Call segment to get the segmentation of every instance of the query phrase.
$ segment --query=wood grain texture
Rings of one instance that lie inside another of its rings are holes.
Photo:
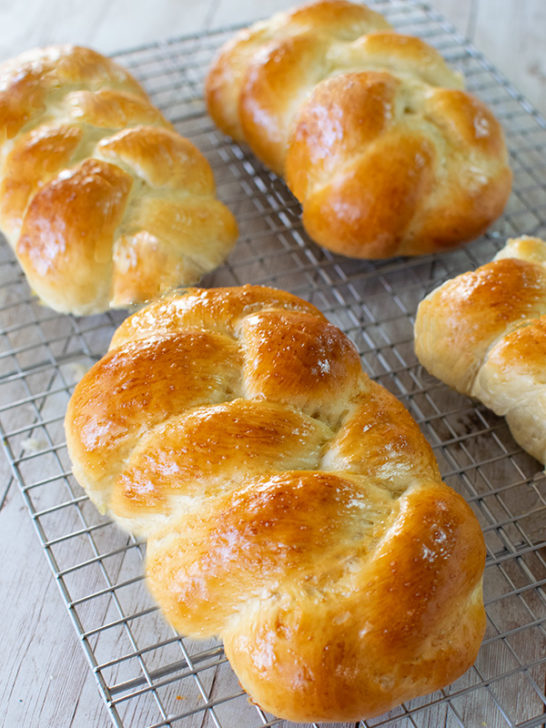
[[[2,662],[0,686],[0,703],[3,707],[0,724],[10,728],[17,726],[33,728],[84,726],[105,726],[109,724],[108,712],[98,693],[96,682],[76,637],[68,615],[19,492],[14,485],[10,490],[0,517],[0,545],[5,563],[1,573],[1,590],[3,597],[2,619],[4,627],[2,637]]]
[[[522,93],[534,103],[542,114],[546,116],[546,54],[544,50],[544,36],[546,29],[546,3],[541,1],[501,0],[480,0],[477,7],[475,31],[473,38],[474,43]]]
[[[180,3],[173,0],[154,0],[153,6],[141,0],[137,2],[97,0],[93,2],[78,0],[66,4],[58,0],[49,3],[44,0],[30,0],[24,6],[4,0],[0,5],[0,25],[5,31],[0,39],[0,58],[7,58],[27,48],[50,43],[79,43],[91,45],[97,50],[107,53],[176,35],[181,35],[205,28],[209,25],[216,4],[215,0],[184,0]]]
[[[12,485],[0,514],[0,549],[4,556],[0,584],[3,599],[0,682],[0,726],[34,728],[100,728],[109,725],[109,716],[98,690],[18,490]],[[167,0],[154,0],[153,4],[138,0],[74,0],[69,4],[56,0],[29,0],[25,3],[0,0],[0,61],[31,47],[51,43],[78,42],[108,53],[124,48],[213,27],[250,21],[293,5],[293,0]],[[520,90],[546,115],[546,54],[543,41],[546,7],[544,0],[430,0],[431,5],[442,13],[521,89]],[[9,470],[0,456],[0,493],[10,482]],[[470,725],[482,725],[482,717],[478,720],[469,699]],[[445,725],[440,715],[436,725]],[[238,725],[235,720],[225,725]]]
[[[546,115],[546,53],[544,45],[544,32],[546,28],[546,3],[541,0],[432,0],[430,5],[441,13],[499,70],[532,102],[542,115]]]

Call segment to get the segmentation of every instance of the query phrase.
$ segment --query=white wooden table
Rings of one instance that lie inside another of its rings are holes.
[[[108,726],[110,720],[78,642],[17,488],[13,485],[6,491],[10,482],[9,467],[0,459],[0,495],[5,495],[0,513],[0,551],[3,560],[0,569],[2,623],[0,673],[0,724],[10,728],[55,728]],[[56,0],[29,0],[25,3],[0,0],[0,61],[36,45],[63,42],[77,42],[107,53],[176,35],[250,20],[293,5],[292,0],[172,0],[154,0],[153,4],[138,0],[74,0],[69,3]],[[543,39],[546,28],[546,2],[542,0],[431,0],[432,4],[457,26],[462,35],[468,38],[546,115],[546,55]]]

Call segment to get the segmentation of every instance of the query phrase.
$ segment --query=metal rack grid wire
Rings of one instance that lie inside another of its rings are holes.
[[[412,323],[418,301],[438,283],[489,260],[510,235],[546,233],[546,123],[508,82],[427,5],[409,0],[377,0],[368,4],[384,13],[398,30],[423,37],[465,74],[469,89],[488,103],[505,127],[514,175],[514,190],[505,213],[484,237],[465,248],[440,256],[372,262],[347,260],[320,249],[307,238],[300,223],[299,206],[281,181],[261,166],[248,151],[223,138],[207,117],[202,100],[203,76],[214,52],[231,34],[233,29],[186,37],[121,53],[116,57],[142,81],[154,101],[172,122],[206,154],[215,172],[219,195],[239,218],[241,237],[227,264],[203,281],[203,285],[267,284],[283,288],[310,300],[349,335],[360,350],[365,371],[399,397],[410,410],[434,448],[445,481],[467,498],[483,527],[487,548],[485,579],[487,632],[476,664],[451,686],[396,708],[387,715],[357,724],[362,727],[534,728],[545,724],[546,605],[545,478],[538,463],[516,446],[504,422],[482,406],[449,390],[421,369],[412,350]],[[149,597],[142,580],[143,547],[98,514],[71,476],[62,424],[67,401],[80,375],[106,351],[112,333],[125,314],[117,312],[84,318],[57,315],[34,300],[7,244],[0,245],[0,427],[5,451],[90,664],[116,726],[159,728],[165,726],[279,726],[284,724],[248,702],[227,662],[220,642],[183,639],[169,629]]]

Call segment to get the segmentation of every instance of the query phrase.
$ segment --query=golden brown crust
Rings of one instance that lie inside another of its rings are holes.
[[[85,314],[145,301],[175,286],[193,283],[224,260],[235,240],[237,231],[233,216],[215,197],[214,182],[209,164],[189,141],[179,136],[151,103],[138,83],[121,66],[90,50],[72,45],[34,50],[0,66],[0,225],[18,256],[33,290],[49,305],[59,311]]]
[[[53,93],[58,99],[63,95],[57,91],[67,84],[72,91],[79,84],[92,89],[101,88],[105,83],[109,89],[122,90],[147,101],[146,93],[134,78],[120,66],[98,53],[88,48],[68,46],[53,46],[28,51],[15,58],[5,62],[0,67],[0,117],[2,124],[0,131],[0,141],[13,138],[35,115],[46,111],[48,94]]]
[[[302,204],[304,225],[314,241],[343,255],[365,258],[383,258],[401,254],[414,255],[445,250],[477,237],[502,213],[512,185],[502,128],[484,104],[463,91],[461,77],[449,69],[436,51],[419,39],[395,33],[376,14],[366,15],[366,8],[352,3],[320,0],[300,10],[279,14],[242,32],[222,49],[209,72],[206,88],[209,112],[221,130],[248,144],[257,156],[277,173],[285,176],[288,186]]]
[[[127,467],[116,482],[112,496],[112,509],[123,517],[130,518],[136,513],[159,512],[167,510],[169,497],[183,494],[198,498],[206,497],[209,484],[219,486],[238,480],[246,480],[255,471],[258,475],[265,469],[276,471],[303,469],[316,463],[323,445],[333,435],[328,427],[298,412],[269,401],[236,399],[227,403],[200,407],[184,415],[170,419],[142,439],[132,453]],[[176,481],[171,477],[174,469],[176,473]],[[292,437],[297,429],[299,438]]]
[[[546,360],[546,243],[536,238],[522,237],[508,241],[493,261],[448,281],[428,295],[419,305],[415,325],[415,349],[420,362],[434,375],[462,393],[477,397],[499,415],[505,415],[516,440],[535,457],[546,464],[546,429],[545,425],[546,401],[544,393]]]
[[[75,462],[83,462],[90,474],[88,478],[98,490],[98,498],[102,499],[102,490],[111,485],[112,478],[123,465],[123,458],[129,453],[145,430],[186,408],[226,399],[238,384],[241,364],[237,348],[231,340],[216,333],[192,330],[165,337],[151,338],[134,345],[130,343],[111,351],[84,376],[69,404],[66,417],[71,424],[68,435]]]
[[[268,52],[270,42],[274,43],[278,33],[289,38],[303,33],[311,47],[318,34],[326,33],[341,40],[352,40],[373,30],[390,29],[390,25],[382,16],[366,7],[344,0],[324,0],[319,3],[310,3],[294,10],[276,15],[268,22],[261,22],[241,31],[221,48],[207,76],[206,83],[206,98],[210,114],[222,131],[240,141],[244,140],[239,113],[240,96],[243,91],[249,66],[262,51]]]
[[[546,282],[546,272],[542,267],[516,259],[503,259],[486,264],[475,271],[463,274],[447,282],[433,292],[420,304],[415,327],[415,346],[418,357],[436,376],[463,393],[469,393],[478,369],[481,365],[488,349],[495,340],[527,319],[539,315],[545,310]]]
[[[78,167],[38,190],[27,208],[15,250],[31,286],[55,308],[62,308],[63,300],[77,300],[81,310],[91,310],[96,300],[104,300],[109,294],[109,282],[112,276],[111,240],[121,223],[133,182],[131,177],[122,169],[99,160],[87,159]],[[90,219],[96,226],[94,234],[90,224]]]
[[[324,72],[324,59],[327,48],[326,41],[311,34],[286,38],[282,42],[272,43],[260,54],[261,62],[258,67],[251,66],[247,73],[238,104],[242,138],[253,150],[256,155],[279,175],[284,172],[286,151],[290,140],[291,120],[307,90],[316,84]],[[279,98],[283,98],[284,104],[279,107]]]
[[[377,714],[406,699],[439,688],[462,673],[474,660],[484,629],[481,583],[485,548],[478,523],[463,499],[441,482],[434,455],[415,422],[396,398],[364,375],[356,348],[314,306],[285,292],[254,286],[220,289],[195,289],[154,302],[125,321],[114,336],[109,353],[80,381],[69,404],[66,419],[67,441],[75,475],[97,505],[130,531],[148,539],[146,571],[149,587],[169,621],[180,631],[193,636],[220,635],[242,685],[263,708],[285,718],[302,721],[355,719]]]
[[[204,328],[233,337],[238,329],[241,319],[257,311],[269,308],[290,310],[306,312],[316,317],[324,319],[323,315],[313,305],[285,291],[259,286],[246,285],[236,289],[236,294],[234,288],[194,289],[187,289],[184,296],[173,294],[156,301],[126,319],[114,333],[110,348],[116,348],[127,342],[175,333],[184,328]]]
[[[242,608],[240,621],[253,619],[254,629],[243,632],[235,621],[224,634],[225,651],[241,680],[262,707],[275,713],[279,694],[283,695],[283,716],[296,721],[356,720],[384,713],[396,703],[440,687],[472,665],[485,625],[480,586],[468,597],[468,584],[479,580],[484,560],[484,547],[473,548],[481,539],[479,528],[466,503],[443,486],[416,488],[401,499],[371,556],[361,556],[358,573],[341,579],[343,591],[334,590],[329,600],[318,589],[316,594],[295,593],[289,603],[273,598],[254,615],[251,605]],[[318,527],[314,519],[314,547],[308,557],[320,565],[326,551],[324,534],[316,531],[324,524],[320,518]],[[329,537],[346,537],[346,523],[341,528]]]

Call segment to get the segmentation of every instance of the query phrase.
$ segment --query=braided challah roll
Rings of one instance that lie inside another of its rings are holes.
[[[418,359],[429,372],[460,392],[478,399],[500,416],[505,416],[516,442],[545,465],[546,463],[546,242],[535,237],[525,236],[508,241],[491,262],[448,281],[430,293],[419,305],[415,323],[415,349]]]
[[[244,688],[261,707],[281,717],[299,721],[356,719],[381,713],[400,702],[441,687],[459,676],[475,659],[485,625],[481,591],[485,547],[478,522],[464,500],[441,481],[434,455],[413,419],[392,394],[366,377],[353,344],[313,306],[283,291],[249,286],[229,289],[193,290],[155,302],[126,320],[115,333],[109,352],[80,381],[67,408],[66,435],[75,475],[101,510],[112,515],[124,528],[148,540],[146,572],[149,588],[169,621],[179,632],[198,637],[221,635],[229,659]]]
[[[377,258],[440,252],[479,236],[502,212],[510,192],[511,178],[502,129],[484,103],[464,92],[461,75],[449,69],[439,54],[421,40],[395,33],[383,17],[363,6],[340,0],[321,0],[293,11],[279,14],[241,32],[221,49],[210,70],[205,87],[210,115],[221,130],[240,142],[245,142],[264,163],[285,179],[290,189],[303,206],[303,224],[314,241],[336,252],[359,258]]]
[[[234,243],[238,232],[233,216],[215,197],[214,179],[208,162],[188,140],[180,137],[149,100],[141,86],[119,65],[91,50],[71,45],[33,50],[0,66],[0,225],[21,264],[34,291],[47,305],[61,312],[88,314],[145,301],[176,285],[193,283],[224,260]]]

